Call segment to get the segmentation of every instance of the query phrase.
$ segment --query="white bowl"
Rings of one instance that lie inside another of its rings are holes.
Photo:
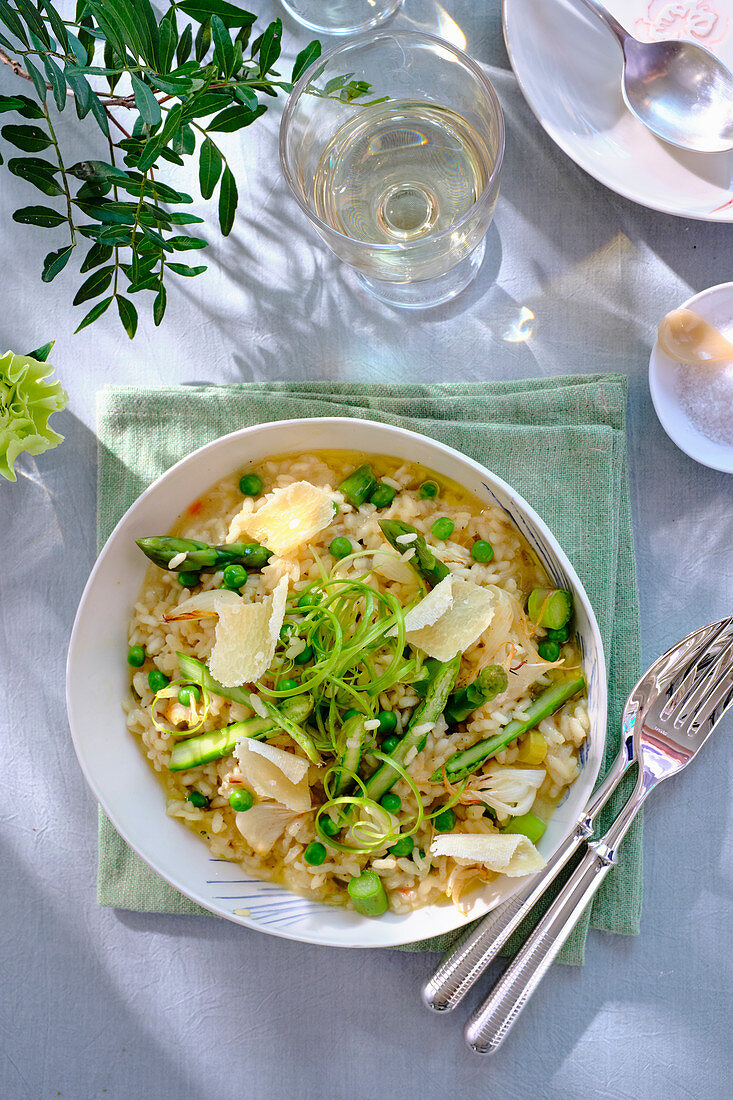
[[[247,878],[236,864],[213,860],[205,844],[182,824],[166,815],[163,789],[126,726],[120,704],[129,690],[126,657],[127,623],[147,565],[135,544],[135,538],[168,530],[188,504],[215,482],[243,466],[277,455],[332,448],[381,454],[415,462],[458,482],[488,504],[499,504],[529,541],[557,585],[574,592],[576,623],[588,686],[591,733],[582,754],[582,771],[550,822],[538,847],[547,858],[569,833],[591,794],[604,752],[607,702],[605,667],[601,636],[592,608],[575,571],[546,525],[515,491],[477,463],[442,444],[405,430],[359,419],[325,418],[270,423],[235,432],[207,445],[180,461],[151,485],[121,519],[101,553],[83,593],[71,637],[67,666],[67,709],[76,753],[89,785],[116,829],[149,866],[189,898],[216,914],[241,925],[304,942],[347,947],[376,947],[407,943],[451,931],[510,897],[526,880],[501,877],[473,898],[466,916],[450,903],[429,906],[404,916],[386,914],[377,921],[308,900],[274,884]]]
[[[655,341],[650,357],[649,378],[650,391],[655,410],[665,432],[679,448],[696,461],[714,469],[733,474],[733,445],[711,440],[695,426],[680,403],[676,382],[679,365],[666,354]],[[726,335],[729,339],[733,339],[733,281],[703,290],[683,303],[681,308],[688,308],[696,312]]]

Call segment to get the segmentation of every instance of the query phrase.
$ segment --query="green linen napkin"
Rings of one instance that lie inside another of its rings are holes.
[[[626,464],[625,415],[626,379],[612,374],[479,383],[393,386],[352,383],[315,382],[160,388],[108,387],[98,394],[98,540],[100,548],[123,513],[152,481],[186,454],[231,430],[274,420],[335,415],[371,419],[417,431],[458,449],[488,467],[515,487],[549,524],[574,565],[593,603],[603,637],[609,668],[609,726],[603,775],[618,750],[620,710],[639,673],[638,605]],[[98,902],[103,905],[148,912],[206,913],[164,882],[125,844],[100,810],[99,834]],[[622,848],[618,867],[607,879],[559,956],[564,962],[582,964],[588,927],[628,934],[638,933],[641,903],[641,818],[637,818]],[[445,950],[459,937],[459,933],[409,945],[408,950]],[[608,824],[630,790],[624,783],[601,820]]]

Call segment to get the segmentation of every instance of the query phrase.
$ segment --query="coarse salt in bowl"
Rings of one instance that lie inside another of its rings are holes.
[[[650,356],[649,382],[652,399],[657,415],[666,433],[679,448],[696,461],[717,470],[733,474],[733,361],[709,366],[681,364],[669,357],[656,340]],[[733,341],[733,281],[706,289],[687,300],[681,307],[694,311],[719,330],[724,336]]]
[[[205,844],[180,822],[166,815],[164,791],[126,725],[121,703],[130,691],[125,657],[128,621],[147,565],[134,543],[137,538],[169,529],[193,499],[244,463],[255,464],[276,455],[333,449],[384,455],[416,463],[459,483],[488,505],[500,505],[527,540],[556,585],[573,592],[576,630],[588,687],[589,736],[580,753],[581,772],[554,813],[537,847],[548,859],[574,827],[591,794],[604,753],[607,703],[606,673],[601,635],[587,596],[569,560],[543,521],[509,485],[474,461],[443,444],[404,429],[358,419],[324,418],[268,423],[229,434],[193,452],[156,480],[124,515],[104,547],[85,588],[73,627],[67,662],[67,707],[75,751],[90,787],[117,831],[151,868],[182,893],[211,912],[246,927],[305,942],[344,947],[387,947],[447,933],[486,913],[522,888],[526,879],[501,877],[462,901],[464,912],[448,901],[400,915],[389,912],[376,920],[305,898],[276,884],[247,877],[237,864],[213,859]]]

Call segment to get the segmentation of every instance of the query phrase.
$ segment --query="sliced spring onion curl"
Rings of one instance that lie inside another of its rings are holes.
[[[289,599],[284,622],[286,638],[279,641],[273,662],[266,676],[256,686],[260,695],[277,700],[308,692],[316,697],[314,740],[319,750],[339,756],[343,753],[341,730],[344,712],[353,708],[368,718],[374,718],[379,711],[379,695],[399,683],[409,683],[419,677],[423,659],[418,655],[409,659],[404,656],[406,610],[391,593],[376,590],[368,581],[371,570],[354,579],[338,575],[336,568],[328,574],[319,561],[321,576]],[[313,651],[307,664],[298,664],[286,654],[297,638]],[[338,562],[339,571],[346,562],[374,553],[362,550]],[[389,656],[387,667],[377,674],[376,658]],[[297,687],[280,688],[281,681],[298,677]],[[314,600],[313,606],[300,606],[298,602],[311,594]]]
[[[166,733],[179,737],[187,737],[199,732],[202,728],[208,716],[211,705],[211,694],[207,689],[191,680],[179,679],[168,684],[154,695],[150,708],[150,712],[152,723],[159,732]],[[177,698],[180,688],[185,686],[197,686],[202,693],[203,709],[196,724],[184,730],[169,727],[160,721],[157,712],[158,701]]]
[[[409,827],[394,827],[393,816],[378,803],[366,796],[366,787],[362,780],[354,773],[335,765],[328,769],[322,780],[327,801],[318,809],[315,822],[317,831],[325,843],[338,851],[370,854],[391,846],[401,837],[415,835],[424,820],[430,820],[458,802],[464,783],[450,800],[440,804],[432,814],[425,814],[421,794],[415,783],[405,769],[389,755],[376,750],[369,754],[382,763],[388,763],[408,785],[416,801],[417,811]],[[350,837],[357,843],[345,844],[326,834],[320,829],[320,821],[323,816],[331,816],[329,809],[336,810],[336,820],[341,819],[345,828],[350,823]],[[346,774],[363,793],[332,797],[332,789],[336,774]],[[362,818],[356,819],[356,810],[361,810]]]

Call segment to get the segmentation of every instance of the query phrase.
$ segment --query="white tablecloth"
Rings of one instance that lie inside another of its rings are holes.
[[[64,707],[64,658],[75,608],[95,555],[95,391],[109,381],[134,383],[322,378],[430,382],[601,370],[627,373],[630,381],[629,449],[645,662],[692,628],[730,611],[733,601],[732,479],[694,464],[667,439],[654,416],[646,380],[648,352],[659,317],[694,291],[732,277],[733,229],[677,219],[633,206],[590,179],[549,142],[519,94],[502,45],[498,2],[406,0],[400,21],[450,33],[450,18],[495,81],[509,124],[501,199],[479,280],[454,303],[422,316],[397,313],[367,297],[304,223],[279,174],[276,143],[280,105],[250,130],[228,139],[243,201],[234,231],[224,242],[207,214],[209,272],[171,287],[168,315],[158,330],[146,316],[131,344],[112,314],[74,338],[81,311],[70,306],[79,279],[69,269],[50,286],[40,284],[42,258],[56,243],[56,232],[21,227],[9,219],[14,208],[43,200],[23,182],[0,168],[0,214],[6,240],[0,286],[0,349],[29,350],[55,337],[54,364],[71,397],[68,411],[55,418],[67,441],[45,457],[21,460],[18,484],[0,483],[0,625],[3,885],[0,895],[4,972],[0,1022],[0,1095],[15,1100],[108,1098],[345,1098],[489,1096],[503,1098],[720,1098],[730,1095],[730,859],[731,822],[726,777],[728,723],[683,778],[667,783],[647,806],[645,842],[645,895],[642,934],[636,940],[592,933],[584,969],[554,967],[500,1055],[489,1062],[469,1053],[460,1036],[464,1014],[434,1019],[419,1004],[419,986],[438,958],[394,952],[338,951],[287,942],[210,918],[149,916],[99,909],[95,901],[96,807],[72,753]],[[91,154],[71,109],[57,127],[78,160]],[[286,19],[289,56],[307,39]],[[197,195],[195,179],[174,168],[171,178]],[[17,81],[3,68],[0,92],[17,89]],[[254,6],[268,16],[277,5],[263,0]]]

